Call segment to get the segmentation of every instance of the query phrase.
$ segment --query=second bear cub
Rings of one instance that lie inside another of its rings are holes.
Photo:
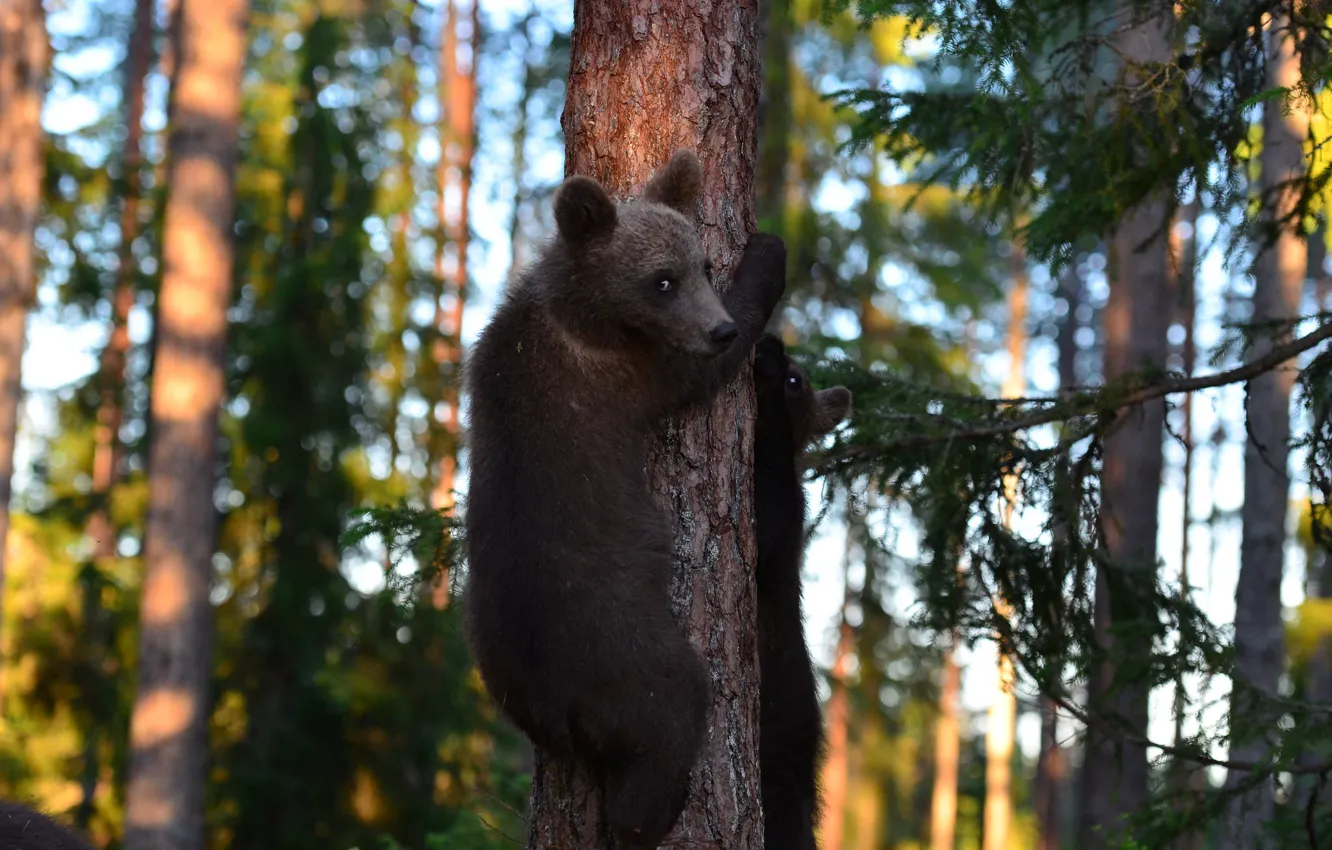
[[[801,567],[804,552],[805,490],[800,479],[802,454],[811,442],[833,430],[850,412],[852,395],[844,386],[815,392],[801,370],[788,358],[780,340],[767,333],[756,343],[755,372],[757,415],[755,434],[755,505],[758,536],[758,624],[760,672],[760,768],[765,850],[815,850],[814,829],[818,814],[816,772],[823,741],[822,723],[812,664],[804,636],[801,606]]]
[[[656,848],[676,822],[686,800],[689,775],[705,735],[709,672],[673,617],[669,596],[673,543],[672,523],[651,496],[646,470],[647,442],[664,415],[712,397],[743,365],[785,288],[785,249],[779,238],[752,235],[724,299],[711,286],[711,266],[692,218],[702,175],[697,157],[682,150],[649,183],[640,198],[617,205],[592,178],[570,177],[553,201],[558,235],[516,283],[474,346],[466,377],[471,395],[471,475],[466,519],[470,572],[465,608],[468,637],[485,684],[504,713],[536,744],[560,759],[582,758],[604,780],[607,822],[623,845]]]

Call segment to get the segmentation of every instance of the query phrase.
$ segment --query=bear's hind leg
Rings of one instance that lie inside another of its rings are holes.
[[[607,738],[605,777],[607,821],[623,846],[631,848],[656,848],[674,826],[686,803],[690,773],[705,738],[708,691],[706,670],[701,660],[681,637],[679,644],[680,654],[658,671],[671,673],[620,687],[618,709],[613,724],[619,728]]]

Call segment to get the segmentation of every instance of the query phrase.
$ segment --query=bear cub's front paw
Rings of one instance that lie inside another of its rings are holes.
[[[766,312],[770,313],[784,293],[786,282],[786,249],[782,239],[774,235],[763,233],[754,233],[748,238],[737,273],[738,283],[754,291]]]

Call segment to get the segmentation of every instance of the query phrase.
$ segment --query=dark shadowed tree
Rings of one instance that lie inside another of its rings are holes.
[[[755,224],[754,185],[759,84],[759,12],[756,4],[729,0],[698,8],[640,0],[613,2],[595,0],[576,4],[568,95],[563,120],[567,144],[566,173],[592,176],[618,197],[636,192],[677,148],[693,148],[704,165],[704,181],[697,209],[703,237],[723,289]],[[676,567],[671,592],[675,613],[711,672],[713,700],[708,719],[709,734],[692,775],[690,799],[670,840],[699,846],[760,847],[761,825],[758,792],[758,693],[754,569],[756,554],[752,506],[752,428],[754,397],[748,368],[711,403],[669,422],[649,450],[648,467],[658,503],[676,520]],[[575,767],[554,764],[538,754],[527,845],[533,849],[612,847],[602,825],[600,795],[590,777]]]

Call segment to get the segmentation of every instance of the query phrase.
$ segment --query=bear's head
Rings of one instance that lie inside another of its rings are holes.
[[[786,355],[783,343],[774,335],[765,333],[756,344],[754,377],[761,427],[788,427],[795,453],[800,453],[813,441],[829,433],[851,413],[852,395],[849,389],[841,386],[815,391],[801,369]]]
[[[702,179],[701,165],[693,151],[681,150],[654,176],[638,198],[617,204],[596,180],[581,175],[563,182],[554,199],[554,215],[569,268],[552,293],[562,304],[562,314],[573,318],[587,337],[617,345],[625,342],[664,346],[696,356],[709,357],[725,351],[739,331],[712,286],[712,267],[692,218]]]

